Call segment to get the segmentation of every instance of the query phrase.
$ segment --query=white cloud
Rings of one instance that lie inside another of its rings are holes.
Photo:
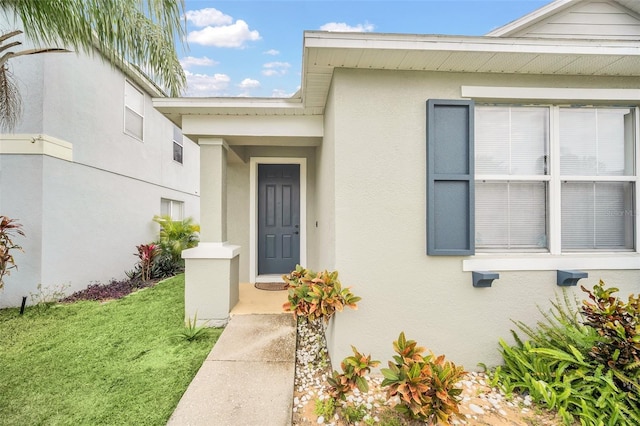
[[[261,85],[259,81],[253,79],[247,78],[246,78],[237,86],[243,89],[252,89],[261,87]]]
[[[351,26],[345,23],[340,23],[333,22],[322,25],[319,29],[323,31],[340,32],[372,32],[376,27],[372,24],[367,23],[363,24],[359,24],[355,26]]]
[[[204,9],[187,11],[185,14],[187,20],[197,27],[204,27],[210,25],[219,26],[233,23],[233,17],[226,15],[214,8],[206,8]]]
[[[276,56],[280,54],[279,50],[271,49],[269,50],[262,53],[264,54],[274,56]]]
[[[181,59],[180,63],[185,70],[191,67],[196,66],[214,66],[219,63],[207,57],[196,57],[188,56]]]
[[[294,96],[297,92],[298,91],[291,93],[281,89],[274,89],[272,92],[271,97],[278,98],[290,98]]]
[[[225,94],[231,80],[229,76],[225,74],[215,74],[211,75],[203,74],[195,74],[185,70],[185,72],[187,79],[187,85],[186,96],[208,97],[217,96],[221,96]]]
[[[221,47],[242,48],[247,41],[253,41],[260,40],[259,32],[255,30],[251,31],[246,22],[242,20],[238,20],[234,24],[221,26],[207,26],[201,30],[193,31],[188,34],[187,41],[206,46]]]
[[[266,76],[281,76],[287,74],[288,70],[291,66],[288,62],[271,62],[263,65],[262,74]]]

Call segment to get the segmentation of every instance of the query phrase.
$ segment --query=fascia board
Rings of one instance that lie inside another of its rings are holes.
[[[635,41],[615,40],[536,39],[481,37],[453,36],[381,35],[352,36],[347,33],[340,34],[314,33],[306,32],[305,37],[305,48],[309,50],[316,49],[351,49],[374,50],[407,50],[469,52],[509,53],[566,54],[630,55],[635,56],[640,55],[640,43]]]

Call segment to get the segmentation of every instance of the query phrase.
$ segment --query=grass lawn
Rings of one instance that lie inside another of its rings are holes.
[[[79,425],[165,425],[185,390],[220,335],[222,329],[207,329],[201,338],[190,342],[174,336],[184,329],[184,274],[120,299],[104,303],[87,301],[54,306],[46,310],[29,307],[21,317],[18,309],[0,310],[0,425],[72,424]]]

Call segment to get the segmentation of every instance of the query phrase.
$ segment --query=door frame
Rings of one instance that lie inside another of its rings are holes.
[[[249,282],[254,283],[259,281],[258,270],[258,249],[257,245],[258,233],[258,164],[298,164],[300,167],[300,237],[299,241],[300,247],[300,264],[305,267],[307,263],[307,183],[307,159],[302,157],[250,157],[250,201],[249,205],[250,223],[249,250]],[[270,276],[269,282],[273,280],[273,276]]]

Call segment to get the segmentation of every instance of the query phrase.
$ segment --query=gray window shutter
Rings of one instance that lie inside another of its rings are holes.
[[[474,237],[474,145],[473,132],[474,102],[469,100],[445,100],[429,99],[427,105],[427,255],[473,255],[475,250]]]

